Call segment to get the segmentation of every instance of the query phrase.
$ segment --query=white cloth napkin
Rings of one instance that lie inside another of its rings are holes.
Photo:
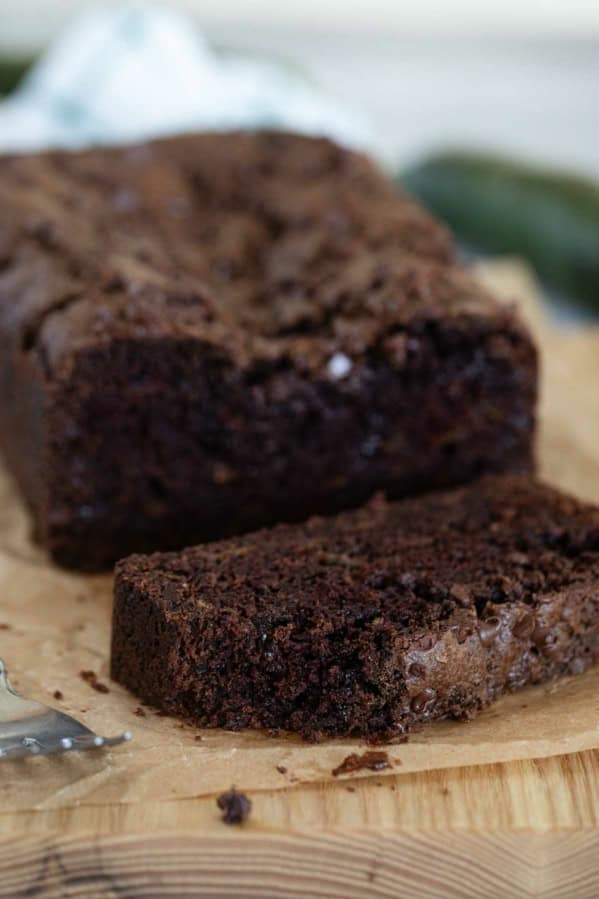
[[[11,98],[0,104],[0,150],[17,152],[52,147],[78,147],[92,144],[131,142],[154,136],[198,129],[260,128],[270,127],[330,136],[347,145],[368,148],[372,142],[368,125],[352,112],[343,109],[325,95],[297,66],[212,49],[191,19],[172,11],[136,2],[84,13],[55,41]]]

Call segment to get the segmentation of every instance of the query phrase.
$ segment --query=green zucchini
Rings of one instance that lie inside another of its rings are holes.
[[[31,65],[31,59],[10,58],[0,57],[0,95],[10,94],[16,88]]]
[[[599,311],[599,183],[566,173],[540,169],[534,166],[494,156],[457,151],[434,156],[404,171],[400,178],[402,185],[448,223],[461,240],[475,248],[490,253],[519,255],[528,259],[547,286],[556,289],[568,299]]]

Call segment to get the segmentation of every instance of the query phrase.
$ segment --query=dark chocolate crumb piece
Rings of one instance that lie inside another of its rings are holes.
[[[277,765],[276,768],[276,769],[279,773],[284,775],[285,774],[287,773],[287,769],[285,766],[281,765]]]
[[[193,738],[198,742],[202,742],[204,738],[202,735],[198,734]]]
[[[356,792],[356,788],[352,786],[348,786],[347,785],[346,790],[351,793],[355,793]]]
[[[110,691],[106,685],[98,680],[96,673],[92,670],[80,670],[80,677],[95,690],[100,693],[109,693]]]
[[[250,799],[242,792],[238,792],[234,787],[217,797],[217,805],[223,812],[222,818],[223,822],[229,825],[238,824],[242,824],[248,817],[250,813],[252,804]]]
[[[62,691],[58,690],[58,689],[54,691],[53,695],[54,699],[55,699],[59,701],[64,699]]]
[[[0,630],[1,630],[5,631],[13,629],[10,627],[12,626],[7,623],[0,623]]]
[[[135,709],[134,714],[139,717],[146,717],[146,713],[144,709],[140,706],[139,706]]]
[[[333,769],[332,775],[336,777],[342,774],[348,774],[363,770],[379,771],[391,767],[391,763],[386,752],[380,751],[370,750],[360,755],[353,753],[346,757],[337,768]]]

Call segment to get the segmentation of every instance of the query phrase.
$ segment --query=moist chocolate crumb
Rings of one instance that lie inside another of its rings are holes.
[[[55,699],[59,701],[64,699],[62,691],[58,690],[58,689],[54,691],[53,695],[54,699]]]
[[[12,630],[11,625],[10,625],[6,623],[0,623],[0,630],[5,630],[3,631]]]
[[[218,806],[223,812],[222,819],[224,823],[231,825],[242,824],[248,817],[250,813],[252,804],[250,799],[242,792],[237,791],[234,787],[220,795],[216,801]]]
[[[323,139],[263,132],[188,135],[147,143],[145,158],[134,158],[126,147],[4,157],[0,166],[1,254],[13,256],[0,285],[0,445],[28,499],[39,533],[59,563],[90,570],[105,568],[129,553],[183,547],[287,519],[296,520],[360,504],[377,488],[401,494],[467,481],[482,471],[531,469],[537,365],[532,341],[515,315],[458,266],[449,233],[362,155],[347,151]],[[44,224],[37,232],[30,227],[43,208]],[[52,248],[39,235],[50,232]]]
[[[146,717],[146,713],[144,709],[140,706],[139,706],[135,709],[134,714],[139,717]]]
[[[356,788],[352,786],[348,786],[347,785],[346,790],[351,793],[355,793],[356,792]]]
[[[277,765],[276,768],[276,769],[279,773],[284,775],[285,774],[287,773],[287,769],[285,766],[281,765]]]
[[[353,753],[346,757],[337,768],[332,770],[332,775],[336,777],[343,774],[348,774],[363,770],[379,771],[391,767],[391,763],[386,752],[382,751],[369,750],[361,755]]]
[[[106,685],[98,680],[96,673],[92,670],[80,670],[80,677],[95,690],[100,693],[109,693],[110,691]]]
[[[293,526],[284,525],[220,543],[209,543],[176,553],[129,557],[116,566],[111,675],[146,701],[183,716],[199,728],[287,728],[315,741],[339,735],[394,743],[362,748],[388,751],[390,759],[401,750],[396,744],[416,725],[443,718],[467,720],[507,691],[586,670],[599,656],[599,510],[525,476],[484,478],[465,488],[392,503],[381,499],[354,511]],[[524,552],[534,565],[525,568],[507,557],[512,552]],[[191,663],[203,672],[202,678],[189,678]]]
[[[194,740],[198,742],[202,742],[204,739],[204,737],[202,735],[198,734],[199,735],[195,735]]]
[[[386,752],[371,749],[361,755],[354,751],[349,755],[335,768],[331,772],[334,777],[339,777],[340,774],[353,774],[354,771],[382,771],[386,768],[391,768],[391,763]]]

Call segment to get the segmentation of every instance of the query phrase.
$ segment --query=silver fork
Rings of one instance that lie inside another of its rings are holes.
[[[65,752],[71,750],[84,750],[117,745],[131,739],[131,733],[127,730],[119,736],[105,738],[96,734],[72,717],[35,701],[27,699],[16,692],[10,683],[4,662],[0,658],[0,758],[9,758]]]

